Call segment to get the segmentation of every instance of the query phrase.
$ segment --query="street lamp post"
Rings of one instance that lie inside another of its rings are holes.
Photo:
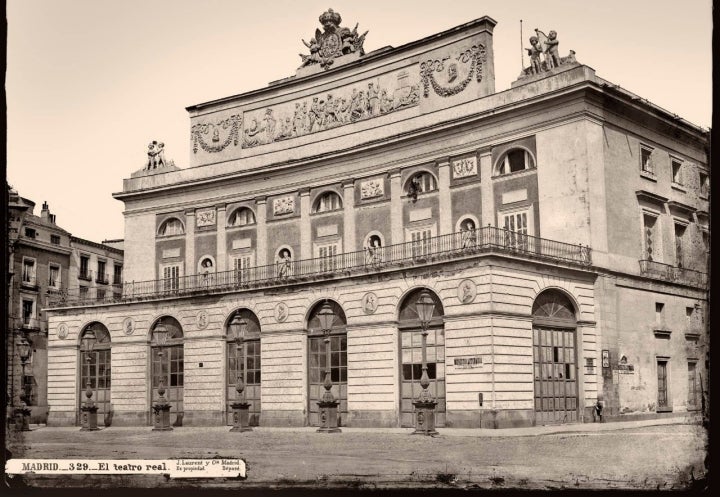
[[[233,411],[233,428],[230,429],[231,432],[240,432],[253,431],[249,424],[249,411],[250,403],[246,402],[245,385],[244,377],[245,367],[240,368],[240,364],[237,364],[237,380],[236,384],[237,398],[236,402],[230,404]],[[240,313],[236,313],[227,327],[234,339],[238,352],[237,356],[239,361],[244,359],[244,348],[243,341],[247,331],[247,320],[242,317]]]
[[[29,425],[31,410],[27,406],[27,392],[22,388],[18,396],[19,398],[18,407],[16,407],[14,412],[15,416],[16,429],[20,431],[31,431]],[[25,369],[30,356],[30,351],[31,347],[25,336],[22,334],[20,340],[17,346],[19,356],[21,361],[22,375],[23,379],[25,376]]]
[[[170,415],[169,411],[171,406],[165,397],[165,377],[162,370],[163,348],[168,338],[168,328],[160,321],[155,327],[153,331],[153,335],[159,347],[158,353],[160,365],[160,378],[158,388],[158,399],[152,407],[154,412],[153,421],[153,427],[152,431],[169,431],[174,430],[170,424]]]
[[[88,366],[88,375],[86,379],[86,399],[85,403],[81,408],[81,427],[80,431],[94,431],[99,430],[97,422],[97,412],[98,408],[92,400],[93,393],[91,383],[91,376],[89,373],[89,366],[92,361],[91,354],[96,340],[96,336],[93,330],[89,329],[84,334],[81,340],[81,348],[85,355],[85,359]]]
[[[331,375],[331,358],[330,333],[335,316],[329,303],[326,301],[323,305],[318,313],[318,317],[321,328],[324,334],[324,339],[326,354],[326,361],[324,384],[325,391],[321,400],[317,402],[320,409],[320,419],[321,425],[316,432],[329,433],[337,433],[342,431],[338,426],[338,407],[339,403],[334,397],[331,391],[332,386]]]
[[[415,430],[412,434],[433,435],[439,434],[435,429],[435,409],[437,402],[432,398],[428,389],[430,382],[427,370],[427,356],[426,356],[428,328],[434,312],[435,304],[429,293],[424,289],[415,305],[422,329],[422,372],[420,383],[422,390],[419,396],[413,403],[415,410]]]

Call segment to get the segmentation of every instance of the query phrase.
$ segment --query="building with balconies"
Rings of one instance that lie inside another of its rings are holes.
[[[245,383],[252,423],[263,425],[317,425],[326,367],[343,426],[411,426],[422,373],[422,330],[416,305],[421,294],[433,299],[433,317],[427,323],[427,374],[438,426],[497,427],[588,421],[598,400],[607,414],[681,412],[701,407],[706,377],[706,339],[709,167],[708,132],[605,80],[570,55],[543,61],[524,71],[508,90],[495,91],[492,34],[496,22],[487,16],[396,48],[388,47],[365,54],[356,32],[333,45],[340,16],[325,12],[327,36],[315,42],[296,74],[254,91],[190,106],[190,167],[180,168],[164,158],[163,143],[151,142],[146,167],[131,174],[114,197],[125,203],[124,276],[122,294],[111,302],[71,292],[50,304],[51,424],[76,424],[84,385],[92,384],[102,413],[113,407],[115,424],[147,425],[161,385],[166,389],[174,424],[207,425],[228,423],[238,377]],[[91,329],[98,340],[92,356],[82,360],[79,341]],[[238,315],[246,325],[244,343],[237,347],[228,325]],[[320,326],[319,309],[331,309],[335,319],[329,330]],[[160,326],[170,333],[166,342],[156,340]]]

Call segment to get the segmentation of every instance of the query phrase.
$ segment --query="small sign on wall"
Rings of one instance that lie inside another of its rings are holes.
[[[482,367],[482,356],[467,356],[465,357],[455,357],[453,360],[453,365],[459,369],[470,369],[475,368]]]
[[[610,366],[610,357],[609,350],[603,348],[602,353],[602,367],[605,368],[609,368]]]

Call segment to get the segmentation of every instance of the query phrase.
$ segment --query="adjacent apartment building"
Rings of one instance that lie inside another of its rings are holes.
[[[430,394],[437,400],[437,426],[499,427],[588,421],[598,401],[609,415],[700,410],[707,381],[706,342],[709,171],[708,132],[601,78],[572,53],[540,52],[509,89],[495,91],[492,18],[484,17],[404,45],[364,53],[364,36],[343,27],[341,16],[330,9],[318,18],[322,27],[294,75],[256,90],[188,107],[190,164],[182,169],[165,159],[163,143],[151,142],[145,167],[131,174],[114,197],[125,203],[124,276],[121,296],[71,293],[49,304],[49,425],[76,425],[84,387],[90,381],[103,412],[114,409],[114,424],[148,425],[161,384],[171,404],[171,420],[177,425],[218,425],[232,423],[229,414],[238,377],[244,382],[254,424],[273,426],[317,425],[328,346],[330,375],[342,426],[413,426],[413,401],[420,392],[422,341],[416,302],[424,291],[435,302],[426,345]],[[79,343],[91,329],[103,354],[86,358]],[[245,323],[244,343],[238,348],[227,326],[239,314]],[[318,313],[328,303],[335,317],[330,331],[321,328]],[[167,342],[156,341],[159,326],[169,331]]]
[[[123,251],[77,238],[56,224],[56,217],[51,213],[47,201],[43,203],[39,217],[34,214],[35,203],[19,195],[16,191],[9,189],[9,206],[10,221],[8,286],[9,290],[7,340],[8,398],[12,406],[19,406],[21,401],[31,409],[31,423],[43,423],[47,421],[48,405],[48,381],[52,385],[53,378],[48,379],[47,356],[47,339],[48,325],[46,309],[48,302],[64,298],[69,294],[77,295],[80,288],[86,285],[77,269],[78,265],[76,261],[92,257],[99,268],[104,266],[110,268],[119,283],[122,277]],[[111,280],[106,277],[97,281],[93,301],[102,296],[101,289],[106,287],[110,295],[119,295],[120,284],[114,285],[116,279]],[[28,356],[23,363],[19,346],[23,339],[29,344]],[[119,290],[112,294],[114,288]]]

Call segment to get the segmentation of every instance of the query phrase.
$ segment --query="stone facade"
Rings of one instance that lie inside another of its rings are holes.
[[[332,302],[338,311],[331,337],[333,392],[339,399],[342,426],[409,426],[417,390],[419,324],[413,307],[422,288],[434,296],[437,310],[429,329],[429,359],[438,426],[501,427],[590,420],[598,399],[610,414],[699,408],[706,379],[704,313],[707,309],[704,236],[707,231],[707,133],[600,79],[592,68],[573,62],[517,80],[509,90],[495,93],[491,19],[486,17],[392,50],[372,52],[288,78],[252,92],[190,107],[191,167],[159,169],[132,175],[116,198],[125,202],[125,280],[120,301],[80,305],[73,299],[55,303],[50,311],[51,424],[74,424],[79,406],[78,344],[84,330],[97,326],[110,336],[111,394],[115,424],[148,424],[162,360],[168,362],[175,424],[206,425],[230,423],[229,408],[240,363],[254,422],[263,425],[315,425],[324,349],[315,319],[321,302]],[[229,325],[240,312],[254,323],[253,336],[237,350]],[[162,323],[173,328],[172,342],[162,356],[153,331]],[[371,83],[400,106],[357,96]],[[61,325],[69,331],[65,339],[57,336]]]

